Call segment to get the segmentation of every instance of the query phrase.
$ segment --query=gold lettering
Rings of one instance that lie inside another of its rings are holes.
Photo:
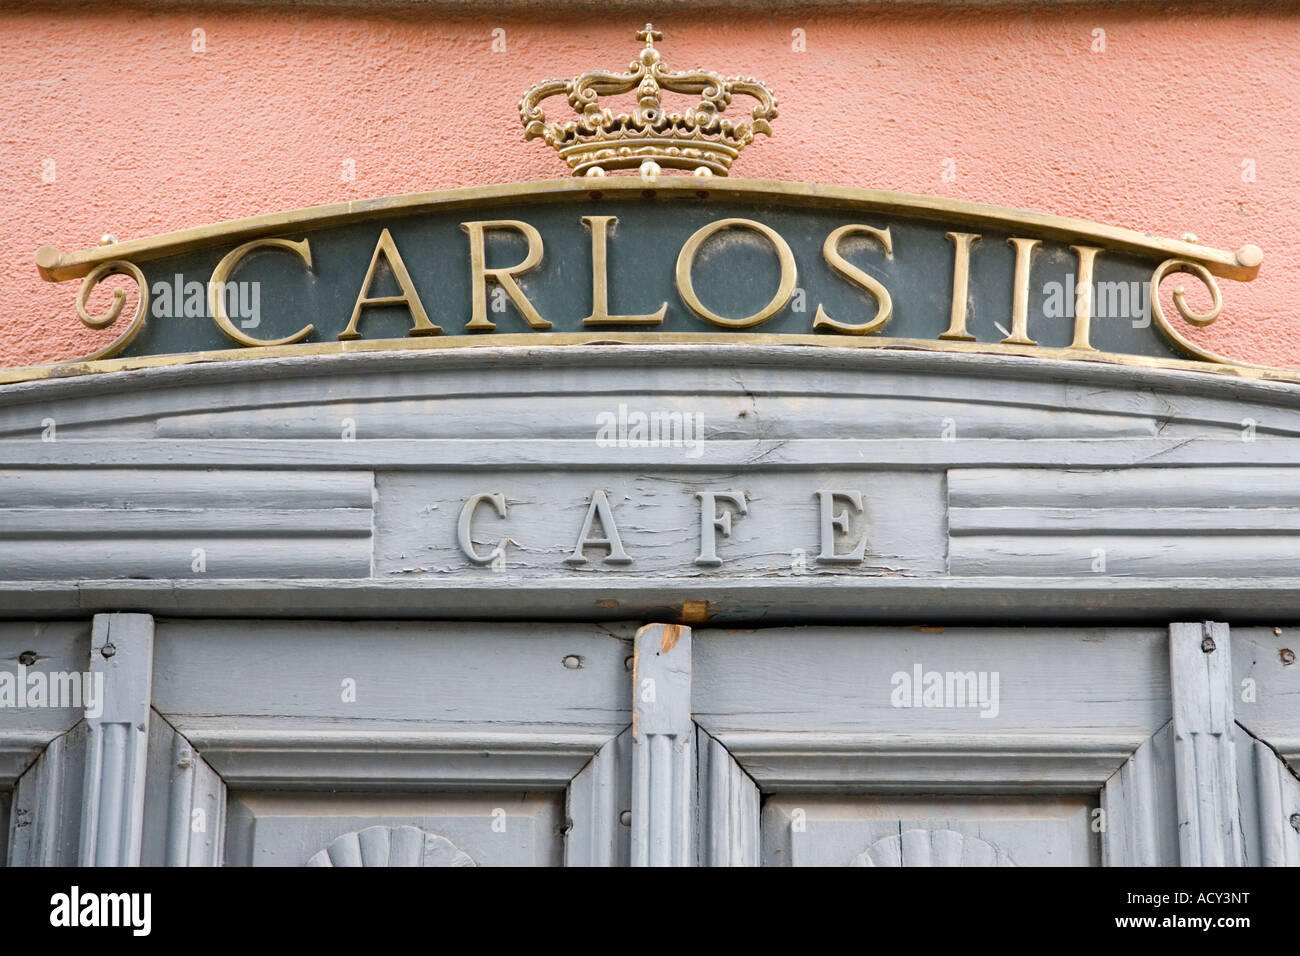
[[[635,315],[610,315],[608,309],[607,252],[607,239],[609,227],[618,223],[615,216],[583,216],[582,221],[591,229],[593,270],[593,301],[592,314],[582,320],[584,325],[594,326],[607,325],[660,325],[666,315],[667,303],[663,303],[656,313]]]
[[[541,316],[525,296],[514,277],[529,271],[538,265],[543,255],[543,244],[539,232],[529,223],[513,220],[461,222],[461,226],[469,235],[471,252],[472,318],[466,326],[466,331],[493,331],[496,325],[487,318],[487,278],[496,280],[531,328],[538,330],[550,329],[553,325]],[[511,267],[488,269],[485,264],[486,260],[484,235],[487,229],[514,229],[523,234],[528,241],[528,252],[523,261]]]
[[[1078,264],[1076,280],[1076,291],[1074,337],[1070,348],[1082,350],[1096,350],[1090,343],[1090,330],[1094,264],[1095,257],[1101,250],[1097,247],[1071,246],[1078,258]]]
[[[748,328],[762,323],[784,308],[793,294],[796,282],[796,267],[793,255],[788,245],[780,235],[764,224],[749,219],[729,218],[715,221],[697,230],[682,247],[676,263],[676,285],[681,298],[696,315],[715,325],[730,328]],[[759,233],[769,240],[777,252],[780,264],[780,282],[777,292],[765,307],[752,315],[741,318],[727,318],[712,312],[699,300],[692,283],[691,270],[696,254],[703,243],[716,233],[733,228],[745,228]]]
[[[314,326],[309,324],[295,334],[276,340],[261,340],[247,334],[234,325],[226,309],[225,296],[225,287],[234,271],[247,255],[258,249],[280,249],[296,254],[310,270],[312,265],[311,254],[307,238],[297,242],[280,238],[262,238],[240,245],[221,259],[213,271],[208,284],[208,300],[209,312],[222,332],[237,343],[248,347],[285,345],[295,343],[303,339],[313,331]]]
[[[955,243],[953,290],[949,329],[940,335],[939,339],[967,341],[975,341],[975,336],[967,331],[968,286],[971,248],[980,241],[980,236],[976,234],[950,232],[945,235]]]
[[[1013,292],[1013,302],[1010,334],[1002,340],[1002,344],[1034,346],[1038,344],[1028,336],[1028,305],[1031,255],[1034,249],[1040,245],[1040,240],[1013,238],[1008,239],[1008,243],[1014,246],[1016,253]]]
[[[441,328],[432,324],[419,298],[409,273],[388,229],[384,229],[381,233],[360,290],[347,329],[338,335],[338,340],[353,340],[363,338],[357,327],[363,309],[373,307],[403,305],[407,307],[413,318],[413,326],[407,335],[436,335],[441,333]],[[394,296],[368,297],[367,294],[376,275],[381,255],[386,259],[396,279],[402,294]]]
[[[892,313],[892,302],[889,292],[879,281],[845,259],[838,249],[840,239],[850,235],[863,234],[874,238],[883,246],[887,258],[892,258],[892,238],[888,228],[882,230],[866,225],[852,224],[837,228],[828,235],[823,247],[823,254],[828,264],[837,272],[866,289],[879,302],[875,318],[858,325],[845,324],[830,318],[819,303],[813,323],[813,329],[830,328],[843,333],[861,335],[871,333],[886,324]]]

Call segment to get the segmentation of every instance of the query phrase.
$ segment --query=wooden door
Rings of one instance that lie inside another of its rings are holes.
[[[0,803],[9,865],[885,865],[1300,865],[1300,676],[1290,629],[1187,622],[1163,628],[819,627],[691,631],[689,627],[338,621],[160,620],[139,614],[104,614],[92,622],[0,627],[0,657],[22,659],[49,673],[88,671],[103,688],[93,708],[0,709]]]
[[[652,815],[633,821],[660,861],[728,865],[1295,865],[1300,844],[1300,786],[1284,759],[1295,741],[1297,688],[1278,635],[1245,630],[1237,643],[1251,652],[1254,677],[1234,673],[1228,626],[1196,623],[1160,628],[783,628],[748,630],[646,628],[638,638],[638,672],[669,676],[676,722],[659,713],[665,702],[637,703],[637,728],[647,711],[652,731],[636,735],[634,795],[677,793],[693,766],[700,805],[696,828],[673,815],[659,828]],[[1257,726],[1273,733],[1272,746],[1236,718],[1242,708],[1254,708]],[[653,739],[671,727],[674,751]],[[674,766],[663,754],[682,751]]]
[[[695,716],[718,761],[733,759],[762,795],[757,858],[768,865],[1098,865],[1108,853],[1106,837],[1119,822],[1106,820],[1114,801],[1104,794],[1109,779],[1171,721],[1167,631],[1157,629],[893,628],[793,628],[752,631],[702,631],[696,636],[692,701]],[[1171,862],[1177,843],[1169,781],[1159,772],[1142,799],[1154,822],[1151,862]]]
[[[152,743],[156,765],[171,766],[168,776],[156,775],[145,805],[173,825],[144,835],[143,859],[254,865],[504,865],[619,864],[627,861],[625,737],[630,718],[627,666],[632,632],[596,626],[307,621],[278,622],[174,621],[157,625],[153,707],[162,720]]]
[[[157,621],[142,614],[104,614],[83,625],[0,627],[0,658],[34,648],[45,667],[90,668],[102,677],[105,695],[93,713],[0,710],[0,801],[9,864],[66,865],[625,865],[629,860],[631,628],[587,625],[506,625],[381,622],[220,620]]]

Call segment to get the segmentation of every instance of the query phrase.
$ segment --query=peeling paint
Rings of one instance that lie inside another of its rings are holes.
[[[674,624],[665,624],[661,642],[661,650],[666,653],[676,646],[685,628],[683,626]]]

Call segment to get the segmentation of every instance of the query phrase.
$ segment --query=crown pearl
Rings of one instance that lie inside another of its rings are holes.
[[[693,172],[693,176],[700,178],[709,178],[713,176],[713,171],[706,166],[698,166]]]
[[[662,170],[659,164],[653,160],[648,159],[640,164],[640,174],[642,179],[649,183],[656,183]]]
[[[606,171],[600,166],[592,166],[585,171],[585,176],[590,177],[602,177],[606,175]]]

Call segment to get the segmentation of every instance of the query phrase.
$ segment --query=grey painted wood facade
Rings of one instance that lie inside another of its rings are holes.
[[[153,369],[0,387],[0,672],[80,675],[103,696],[71,706],[0,706],[0,809],[9,864],[285,864],[924,865],[1000,863],[1286,865],[1300,864],[1300,632],[1292,630],[1300,600],[1300,386],[1189,373],[998,357],[739,345],[514,349],[360,354]],[[602,415],[691,415],[685,441],[602,440]],[[934,704],[919,685],[939,674]]]

